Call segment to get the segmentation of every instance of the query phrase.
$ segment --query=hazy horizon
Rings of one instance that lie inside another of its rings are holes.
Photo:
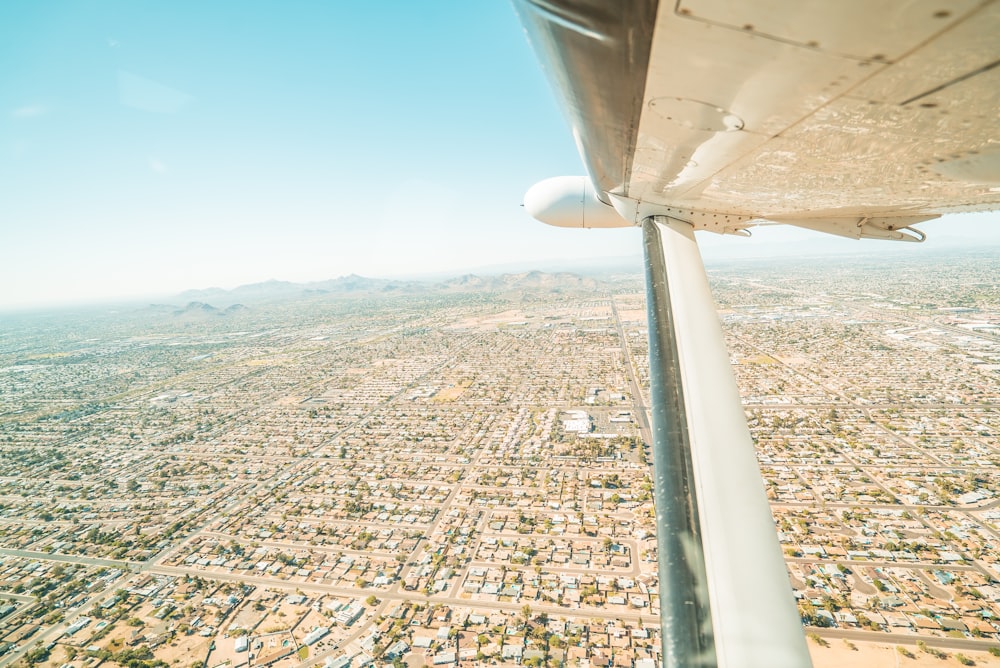
[[[732,263],[757,260],[791,261],[810,258],[833,261],[844,259],[883,257],[888,261],[951,253],[988,252],[995,246],[996,235],[982,235],[978,232],[990,224],[980,220],[985,214],[964,216],[965,220],[936,232],[926,223],[922,228],[936,236],[922,244],[865,240],[859,241],[830,236],[810,231],[784,227],[759,228],[750,240],[704,233],[697,235],[708,269],[723,268]],[[556,257],[537,260],[530,259],[435,270],[392,273],[332,272],[328,275],[300,280],[283,276],[268,276],[246,281],[236,280],[214,284],[182,285],[174,289],[65,298],[55,297],[30,303],[11,301],[0,295],[0,313],[14,314],[78,308],[133,305],[145,302],[182,302],[186,293],[206,292],[217,290],[226,291],[273,282],[305,285],[333,281],[354,275],[369,279],[434,283],[470,274],[487,276],[534,271],[551,273],[562,271],[585,275],[593,275],[632,270],[642,273],[642,256],[637,252],[630,255],[609,255],[589,257]],[[625,233],[639,238],[638,230],[626,230]],[[591,233],[586,230],[569,233]],[[984,245],[983,236],[990,242]]]
[[[0,206],[0,309],[168,294],[202,286],[234,286],[273,278],[301,282],[354,273],[376,277],[464,271],[483,266],[640,254],[638,230],[569,230],[548,227],[529,218],[520,205],[524,192],[540,179],[584,172],[574,142],[511,8],[505,4],[401,5],[388,14],[368,4],[262,5],[241,15],[239,30],[232,30],[232,13],[223,6],[197,6],[197,22],[185,3],[143,6],[114,1],[92,6],[9,3],[0,7],[0,31],[8,57],[0,60],[4,88],[0,97],[0,171],[5,187]],[[870,252],[854,242],[801,231],[757,230],[752,240],[702,236],[706,259],[754,253],[809,253],[785,238],[828,252]],[[934,245],[963,220],[952,216],[922,225]],[[980,228],[976,243],[1000,245],[1000,226]]]

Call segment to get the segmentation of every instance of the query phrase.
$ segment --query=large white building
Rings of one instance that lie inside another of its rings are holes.
[[[562,421],[563,425],[563,430],[568,433],[589,433],[593,428],[591,418],[586,411],[580,410],[570,410],[563,413],[564,417]]]

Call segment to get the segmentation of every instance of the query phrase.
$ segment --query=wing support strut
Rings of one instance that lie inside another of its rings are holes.
[[[647,221],[644,225],[644,233],[647,310],[649,329],[649,353],[654,473],[654,499],[656,516],[663,664],[666,668],[715,665],[715,650],[708,596],[708,589],[694,481],[683,384],[677,342],[677,329],[670,298],[669,275],[665,263],[662,234],[658,223]]]
[[[668,668],[719,666],[726,668],[798,668],[811,665],[804,637],[721,328],[692,226],[688,223],[656,215],[643,221],[649,337],[650,375],[663,667]]]

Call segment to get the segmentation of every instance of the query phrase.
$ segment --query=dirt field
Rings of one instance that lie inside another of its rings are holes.
[[[894,644],[882,644],[859,642],[853,642],[853,649],[845,641],[830,639],[827,647],[820,646],[810,639],[809,644],[810,652],[815,668],[950,668],[963,665],[955,658],[955,654],[962,654],[972,660],[975,666],[1000,666],[1000,659],[985,652],[966,652],[945,651],[947,658],[941,658],[925,653],[915,646],[907,645],[902,646],[911,656],[906,656],[900,653]]]

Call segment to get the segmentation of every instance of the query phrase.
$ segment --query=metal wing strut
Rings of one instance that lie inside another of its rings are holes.
[[[685,222],[657,216],[643,222],[646,270],[655,488],[663,659],[664,667],[714,666],[752,668],[802,667],[811,664],[728,354],[692,226]]]

